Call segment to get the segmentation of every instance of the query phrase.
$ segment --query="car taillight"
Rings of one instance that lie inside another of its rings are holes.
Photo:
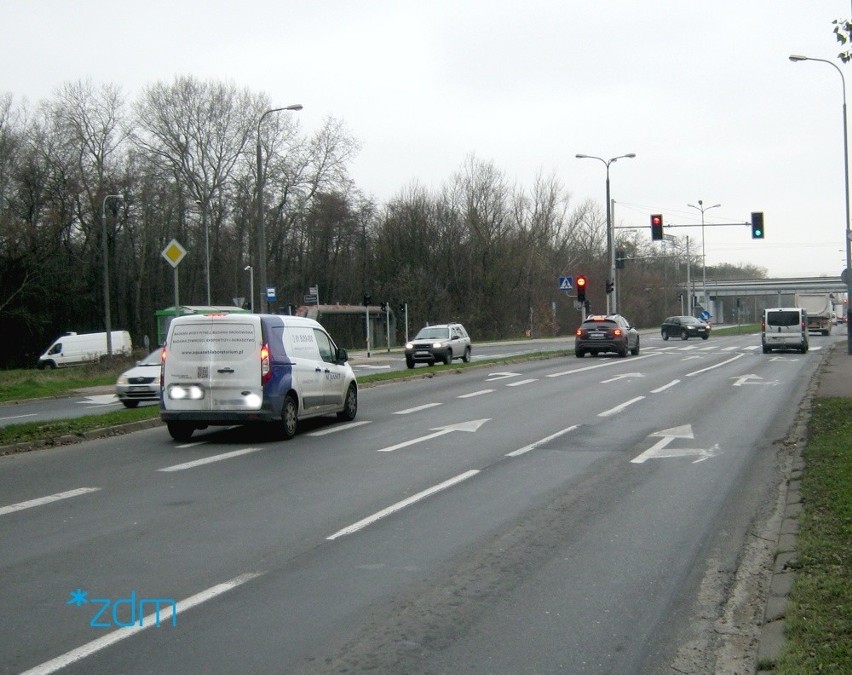
[[[268,345],[264,344],[261,348],[260,352],[261,364],[261,376],[262,385],[266,383],[272,378],[270,363],[270,358]]]
[[[613,335],[616,337],[618,337],[622,335],[622,330],[617,328],[613,330]]]
[[[585,337],[586,332],[584,329],[580,328],[579,327],[576,331],[576,336],[581,337]]]

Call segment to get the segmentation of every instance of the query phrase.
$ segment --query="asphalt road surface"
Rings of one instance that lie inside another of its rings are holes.
[[[238,427],[198,432],[191,443],[176,444],[164,428],[0,459],[0,605],[2,609],[1,672],[291,672],[660,673],[698,644],[710,655],[725,635],[706,627],[721,613],[744,550],[772,510],[780,476],[778,443],[796,416],[825,344],[845,336],[812,339],[812,352],[763,355],[752,336],[669,342],[647,338],[638,357],[563,358],[471,370],[361,390],[358,418],[344,425],[331,418],[306,423],[292,442],[277,442],[261,431]]]

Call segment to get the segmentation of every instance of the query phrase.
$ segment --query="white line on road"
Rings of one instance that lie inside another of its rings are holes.
[[[675,379],[667,384],[660,387],[651,391],[650,393],[659,393],[663,391],[680,383],[680,379]]]
[[[462,395],[456,397],[462,399],[470,398],[491,393],[495,391],[494,389],[485,389]]]
[[[538,381],[535,377],[530,379],[527,379],[506,384],[505,386],[510,387],[514,387],[532,383]]]
[[[507,457],[516,457],[531,451],[544,444],[569,432],[579,428],[579,425],[573,425],[569,427],[537,441],[531,444],[506,454]]]
[[[364,425],[372,423],[369,421],[360,421],[358,422],[354,422],[342,424],[334,425],[327,428],[306,434],[309,436],[322,436]]]
[[[26,509],[35,507],[89,493],[98,491],[102,488],[91,487],[86,488],[80,488],[43,497],[15,504],[0,508],[0,516]]]
[[[0,418],[0,421],[3,421],[23,418],[27,417],[36,416],[36,413],[33,413],[29,414],[25,414],[7,417]]]
[[[399,411],[392,413],[398,415],[403,415],[412,413],[420,411],[426,409],[443,405],[442,403],[431,403]]]
[[[614,359],[588,366],[578,368],[571,370],[548,374],[546,377],[553,378],[605,367],[628,363],[633,363],[637,361],[649,358],[653,358],[656,354],[652,353],[633,357],[628,361],[621,359]]]
[[[686,374],[686,377],[689,377],[703,373],[708,371],[725,365],[745,356],[745,354],[738,354],[732,358],[709,367]]]
[[[141,619],[138,625],[123,627],[31,669],[21,675],[47,675],[92,655],[103,649],[124,639],[132,636],[154,625],[159,626],[172,618],[173,614],[180,614],[198,605],[239,586],[261,575],[261,572],[250,572],[212,587],[177,603],[175,609],[170,606],[165,607],[161,610]]]
[[[614,415],[620,412],[632,404],[642,400],[646,397],[640,396],[635,398],[634,398],[606,411],[602,412],[597,415],[600,417],[606,417]]]
[[[358,531],[377,521],[425,498],[455,485],[479,473],[479,470],[470,470],[394,504],[335,533],[327,537],[329,541]]]
[[[233,458],[239,456],[256,452],[263,450],[263,448],[245,448],[240,450],[224,453],[185,463],[162,468],[157,470],[161,472],[171,472],[189,469],[208,464]]]

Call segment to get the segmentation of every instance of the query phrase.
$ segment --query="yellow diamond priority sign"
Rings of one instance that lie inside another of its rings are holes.
[[[173,239],[166,247],[161,254],[171,265],[175,269],[187,253],[184,248],[177,240]]]

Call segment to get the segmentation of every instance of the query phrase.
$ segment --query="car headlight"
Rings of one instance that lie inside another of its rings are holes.
[[[412,342],[407,342],[405,345],[405,349],[409,350],[414,349],[414,346]]]
[[[444,347],[444,344],[441,342],[434,342],[432,346],[433,349],[440,349]]]
[[[117,380],[117,384],[122,385],[127,385],[128,383],[128,379],[126,375],[122,374]]]

